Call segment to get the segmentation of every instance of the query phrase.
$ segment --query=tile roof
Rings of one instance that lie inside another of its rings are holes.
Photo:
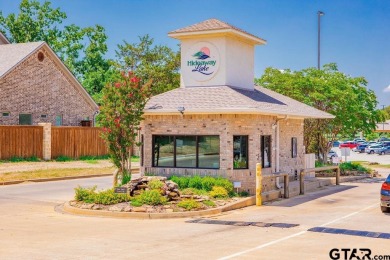
[[[217,87],[198,87],[178,88],[162,94],[152,97],[148,102],[145,108],[144,112],[148,114],[163,114],[178,113],[178,107],[185,107],[184,113],[227,113],[231,114],[236,113],[248,113],[290,116],[302,118],[334,118],[332,114],[327,113],[265,88],[256,86],[254,91],[249,90],[237,89],[227,86],[221,86]]]
[[[240,32],[245,34],[256,38],[261,41],[266,42],[265,40],[261,38],[247,32],[241,29],[227,23],[219,20],[217,19],[209,19],[202,22],[198,23],[179,29],[169,32],[168,34],[186,33],[195,32],[206,31],[221,30],[228,29]]]
[[[33,52],[44,44],[44,42],[31,42],[33,43],[28,43],[8,44],[0,45],[0,78],[2,77],[9,71],[27,57]]]

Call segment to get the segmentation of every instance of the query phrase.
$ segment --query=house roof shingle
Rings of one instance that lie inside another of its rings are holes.
[[[10,71],[18,64],[24,59],[37,49],[41,47],[44,43],[45,42],[34,42],[30,43],[8,44],[0,45],[0,78],[4,76],[8,71]]]
[[[264,43],[267,41],[255,35],[254,35],[234,26],[227,23],[219,20],[217,19],[209,19],[202,22],[198,23],[179,29],[169,32],[168,35],[175,34],[181,34],[195,32],[207,31],[226,30],[231,30],[242,33],[251,37],[255,38],[259,41]]]
[[[262,87],[256,86],[254,91],[249,90],[237,89],[227,86],[220,86],[218,87],[200,87],[178,88],[162,94],[152,97],[147,104],[144,111],[147,114],[165,114],[178,113],[178,107],[184,107],[184,113],[205,113],[214,114],[226,113],[231,114],[235,113],[262,114],[289,116],[303,118],[335,118],[331,114],[324,112],[283,95]]]

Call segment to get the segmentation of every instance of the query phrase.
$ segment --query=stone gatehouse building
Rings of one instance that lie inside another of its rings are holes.
[[[261,163],[263,174],[282,172],[293,175],[304,168],[303,126],[305,118],[334,118],[329,114],[260,86],[254,86],[254,53],[255,45],[263,45],[267,41],[214,18],[200,23],[170,32],[168,36],[181,40],[181,84],[180,88],[152,97],[146,105],[141,134],[142,145],[141,150],[141,172],[163,175],[222,175],[241,185],[241,189],[255,193],[255,175],[256,163]]]
[[[82,120],[93,120],[98,110],[98,106],[89,95],[74,76],[45,42],[39,42],[12,44],[0,33],[0,125],[36,125],[39,123],[52,123],[52,125],[75,126],[79,125]]]

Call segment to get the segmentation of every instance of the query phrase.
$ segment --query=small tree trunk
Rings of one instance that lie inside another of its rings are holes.
[[[118,184],[118,176],[120,172],[120,169],[119,168],[115,170],[113,174],[113,187],[115,188]]]

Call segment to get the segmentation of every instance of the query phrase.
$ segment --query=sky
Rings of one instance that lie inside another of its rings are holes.
[[[332,62],[337,63],[339,70],[354,77],[363,76],[368,80],[368,88],[375,91],[379,102],[378,107],[390,106],[390,0],[221,0],[74,0],[52,0],[52,6],[61,8],[68,16],[65,24],[73,23],[80,26],[91,26],[99,24],[105,27],[108,36],[109,58],[115,58],[115,50],[124,40],[130,43],[138,42],[138,37],[147,34],[154,38],[156,44],[164,44],[178,51],[178,41],[167,36],[168,32],[212,18],[221,20],[267,40],[267,44],[256,47],[255,58],[255,78],[260,77],[267,67],[296,70],[317,66],[317,56],[318,10],[326,13],[321,18],[321,65]],[[0,10],[5,15],[18,11],[19,0],[0,0]]]

